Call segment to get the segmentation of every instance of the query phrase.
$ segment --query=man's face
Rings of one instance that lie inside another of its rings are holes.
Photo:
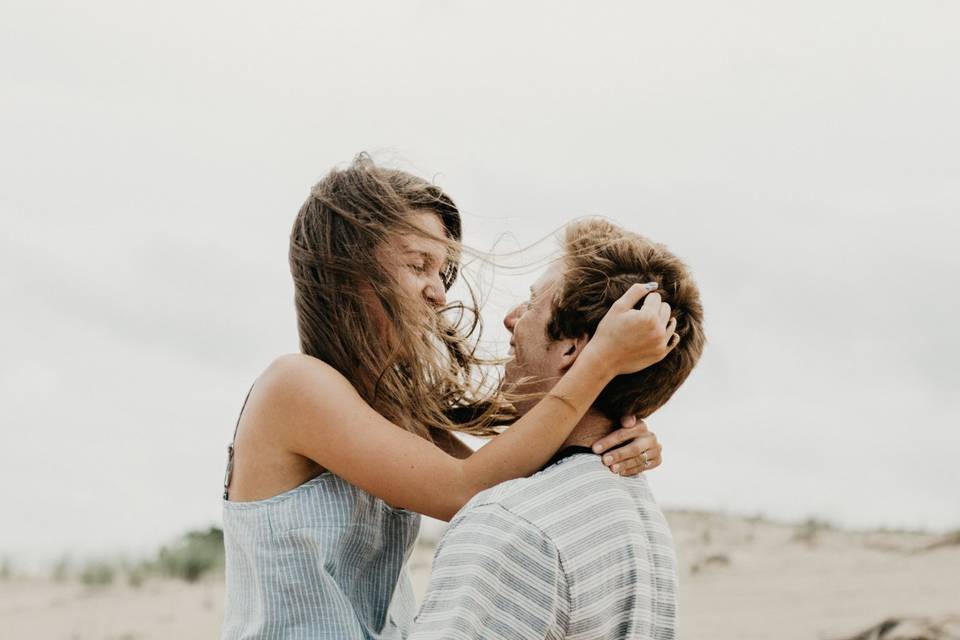
[[[562,262],[556,262],[545,271],[530,288],[530,298],[512,309],[504,318],[504,325],[511,334],[510,353],[514,358],[506,364],[504,383],[521,393],[533,393],[544,392],[552,388],[561,374],[561,343],[550,340],[546,331],[551,311],[551,302],[562,277],[563,267]],[[535,399],[516,407],[523,413],[536,403]],[[515,387],[521,379],[528,376],[535,379],[526,382],[520,387]]]

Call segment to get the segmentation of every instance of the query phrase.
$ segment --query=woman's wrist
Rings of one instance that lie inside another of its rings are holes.
[[[613,379],[618,373],[612,365],[611,359],[604,357],[589,341],[574,364],[574,367],[580,367],[593,376],[602,379],[605,384]]]

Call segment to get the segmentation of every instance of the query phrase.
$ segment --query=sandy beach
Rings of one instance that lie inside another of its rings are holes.
[[[919,617],[933,619],[960,616],[960,542],[959,537],[907,532],[857,532],[836,530],[815,521],[795,526],[713,513],[668,511],[680,561],[681,597],[681,637],[687,640],[846,639],[890,617]],[[195,583],[154,579],[133,587],[120,575],[112,585],[94,588],[76,582],[14,577],[0,582],[0,639],[113,640],[207,639],[217,637],[223,610],[222,577],[210,577]],[[426,589],[437,531],[428,527],[419,541],[409,567],[419,596]]]

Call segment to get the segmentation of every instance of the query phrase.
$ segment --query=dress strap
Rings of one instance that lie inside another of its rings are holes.
[[[234,463],[234,445],[239,426],[239,422],[253,388],[253,384],[249,389],[238,416],[232,440],[228,446],[228,454],[223,487],[223,499],[228,501],[229,497],[228,490],[232,475]]]

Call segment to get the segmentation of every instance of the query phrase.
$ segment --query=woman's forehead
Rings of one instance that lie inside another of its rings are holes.
[[[428,234],[440,237],[446,237],[446,231],[440,216],[431,211],[417,211],[409,215],[408,221],[419,229]]]
[[[391,239],[393,244],[402,251],[427,254],[433,256],[442,261],[447,258],[448,250],[448,244],[413,232],[409,233],[402,233]],[[418,212],[411,215],[408,221],[424,233],[442,238],[446,237],[445,227],[437,214],[432,212]]]

